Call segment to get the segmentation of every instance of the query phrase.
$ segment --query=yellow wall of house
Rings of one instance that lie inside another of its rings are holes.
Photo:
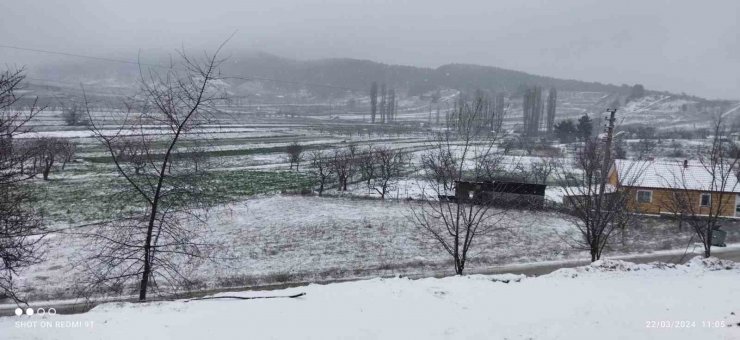
[[[613,166],[608,175],[608,183],[615,186],[618,184],[618,179],[616,171],[614,171],[614,167]]]
[[[629,188],[620,188],[620,190],[630,190],[630,199],[628,203],[628,208],[632,211],[640,213],[650,214],[673,213],[675,209],[670,208],[675,205],[672,203],[674,191],[686,195],[682,190],[631,187]],[[714,192],[711,201],[713,209],[717,209],[716,208],[721,196],[722,202],[720,209],[720,215],[726,217],[735,217],[736,193],[726,193],[722,194]],[[699,191],[689,191],[688,194],[691,202],[694,206],[696,214],[707,215],[710,211],[710,207],[700,207],[700,197],[703,192]],[[653,191],[651,203],[637,203],[637,190],[642,190]],[[617,186],[619,179],[613,166],[608,175],[608,182],[613,185]]]
[[[638,188],[629,188],[630,194],[630,198],[628,206],[631,211],[649,214],[674,213],[673,193],[679,191],[668,189]],[[712,208],[716,209],[718,203],[721,197],[722,203],[720,209],[720,215],[727,217],[735,217],[736,194],[732,193],[713,193],[711,201]],[[694,213],[702,215],[710,214],[710,207],[700,207],[700,203],[701,191],[689,191],[688,194],[691,204],[695,207]],[[652,191],[652,201],[649,203],[637,203],[637,191],[644,191]],[[687,193],[680,192],[681,196]]]

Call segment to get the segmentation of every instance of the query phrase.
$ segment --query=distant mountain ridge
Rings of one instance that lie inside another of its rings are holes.
[[[455,89],[463,91],[485,90],[493,92],[521,93],[523,87],[536,85],[546,87],[554,87],[561,91],[616,93],[626,95],[631,87],[627,85],[617,85],[542,76],[498,67],[455,63],[447,64],[435,68],[385,64],[368,60],[345,58],[333,58],[310,60],[298,60],[286,58],[263,52],[241,52],[230,54],[222,66],[222,73],[232,77],[228,81],[237,87],[246,82],[259,82],[264,88],[278,92],[306,90],[318,96],[331,96],[349,90],[355,92],[368,92],[372,82],[384,83],[413,96],[440,89]],[[36,70],[41,77],[51,77],[69,82],[111,80],[117,80],[124,84],[134,84],[139,74],[137,65],[117,64],[93,61],[47,65]],[[164,65],[169,64],[169,58],[159,56],[152,59]]]
[[[630,90],[627,86],[622,86],[542,76],[497,67],[466,64],[448,64],[433,68],[385,64],[368,60],[345,58],[324,59],[301,61],[279,57],[268,53],[250,53],[231,57],[223,66],[223,72],[230,74],[243,74],[257,77],[277,79],[292,82],[315,83],[360,90],[369,89],[370,84],[374,81],[407,90],[411,96],[441,88],[453,88],[467,91],[480,89],[498,92],[502,91],[512,93],[517,91],[523,86],[536,85],[557,88],[564,91],[599,92],[623,93]],[[287,86],[276,83],[275,86]]]

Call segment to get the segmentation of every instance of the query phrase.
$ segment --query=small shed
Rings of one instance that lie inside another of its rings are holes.
[[[544,203],[546,185],[540,184],[506,181],[484,181],[480,182],[472,181],[457,181],[455,184],[455,198],[461,202],[480,204],[487,204],[503,206],[538,207],[542,207]]]

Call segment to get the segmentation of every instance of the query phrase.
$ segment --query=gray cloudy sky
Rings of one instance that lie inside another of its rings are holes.
[[[135,59],[138,50],[170,50],[179,46],[212,47],[238,29],[229,47],[255,49],[293,58],[351,57],[393,63],[434,67],[451,62],[472,63],[503,67],[549,76],[614,83],[644,83],[647,88],[695,94],[711,98],[740,98],[740,0],[621,0],[597,1],[575,0],[541,1],[505,0],[438,1],[434,0],[269,0],[255,1],[223,0],[1,0],[0,44],[68,51],[96,55],[114,55],[119,58]],[[31,60],[27,54],[0,49],[0,63],[22,63]]]

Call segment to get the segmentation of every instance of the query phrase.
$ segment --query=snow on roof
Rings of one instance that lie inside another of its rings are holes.
[[[622,186],[637,187],[679,189],[718,192],[727,192],[740,193],[740,185],[736,176],[731,174],[726,180],[723,187],[719,173],[727,173],[727,168],[722,169],[718,166],[718,174],[714,180],[711,173],[705,165],[694,161],[688,161],[685,166],[683,161],[647,161],[615,160],[615,166],[618,178]]]
[[[563,197],[570,196],[577,196],[598,195],[600,191],[600,185],[593,185],[589,190],[589,186],[577,186],[555,187],[549,187],[545,190],[552,189],[549,193],[546,190],[546,196],[558,198],[562,200]],[[616,192],[617,188],[613,185],[607,183],[604,188],[604,193],[607,194]]]

